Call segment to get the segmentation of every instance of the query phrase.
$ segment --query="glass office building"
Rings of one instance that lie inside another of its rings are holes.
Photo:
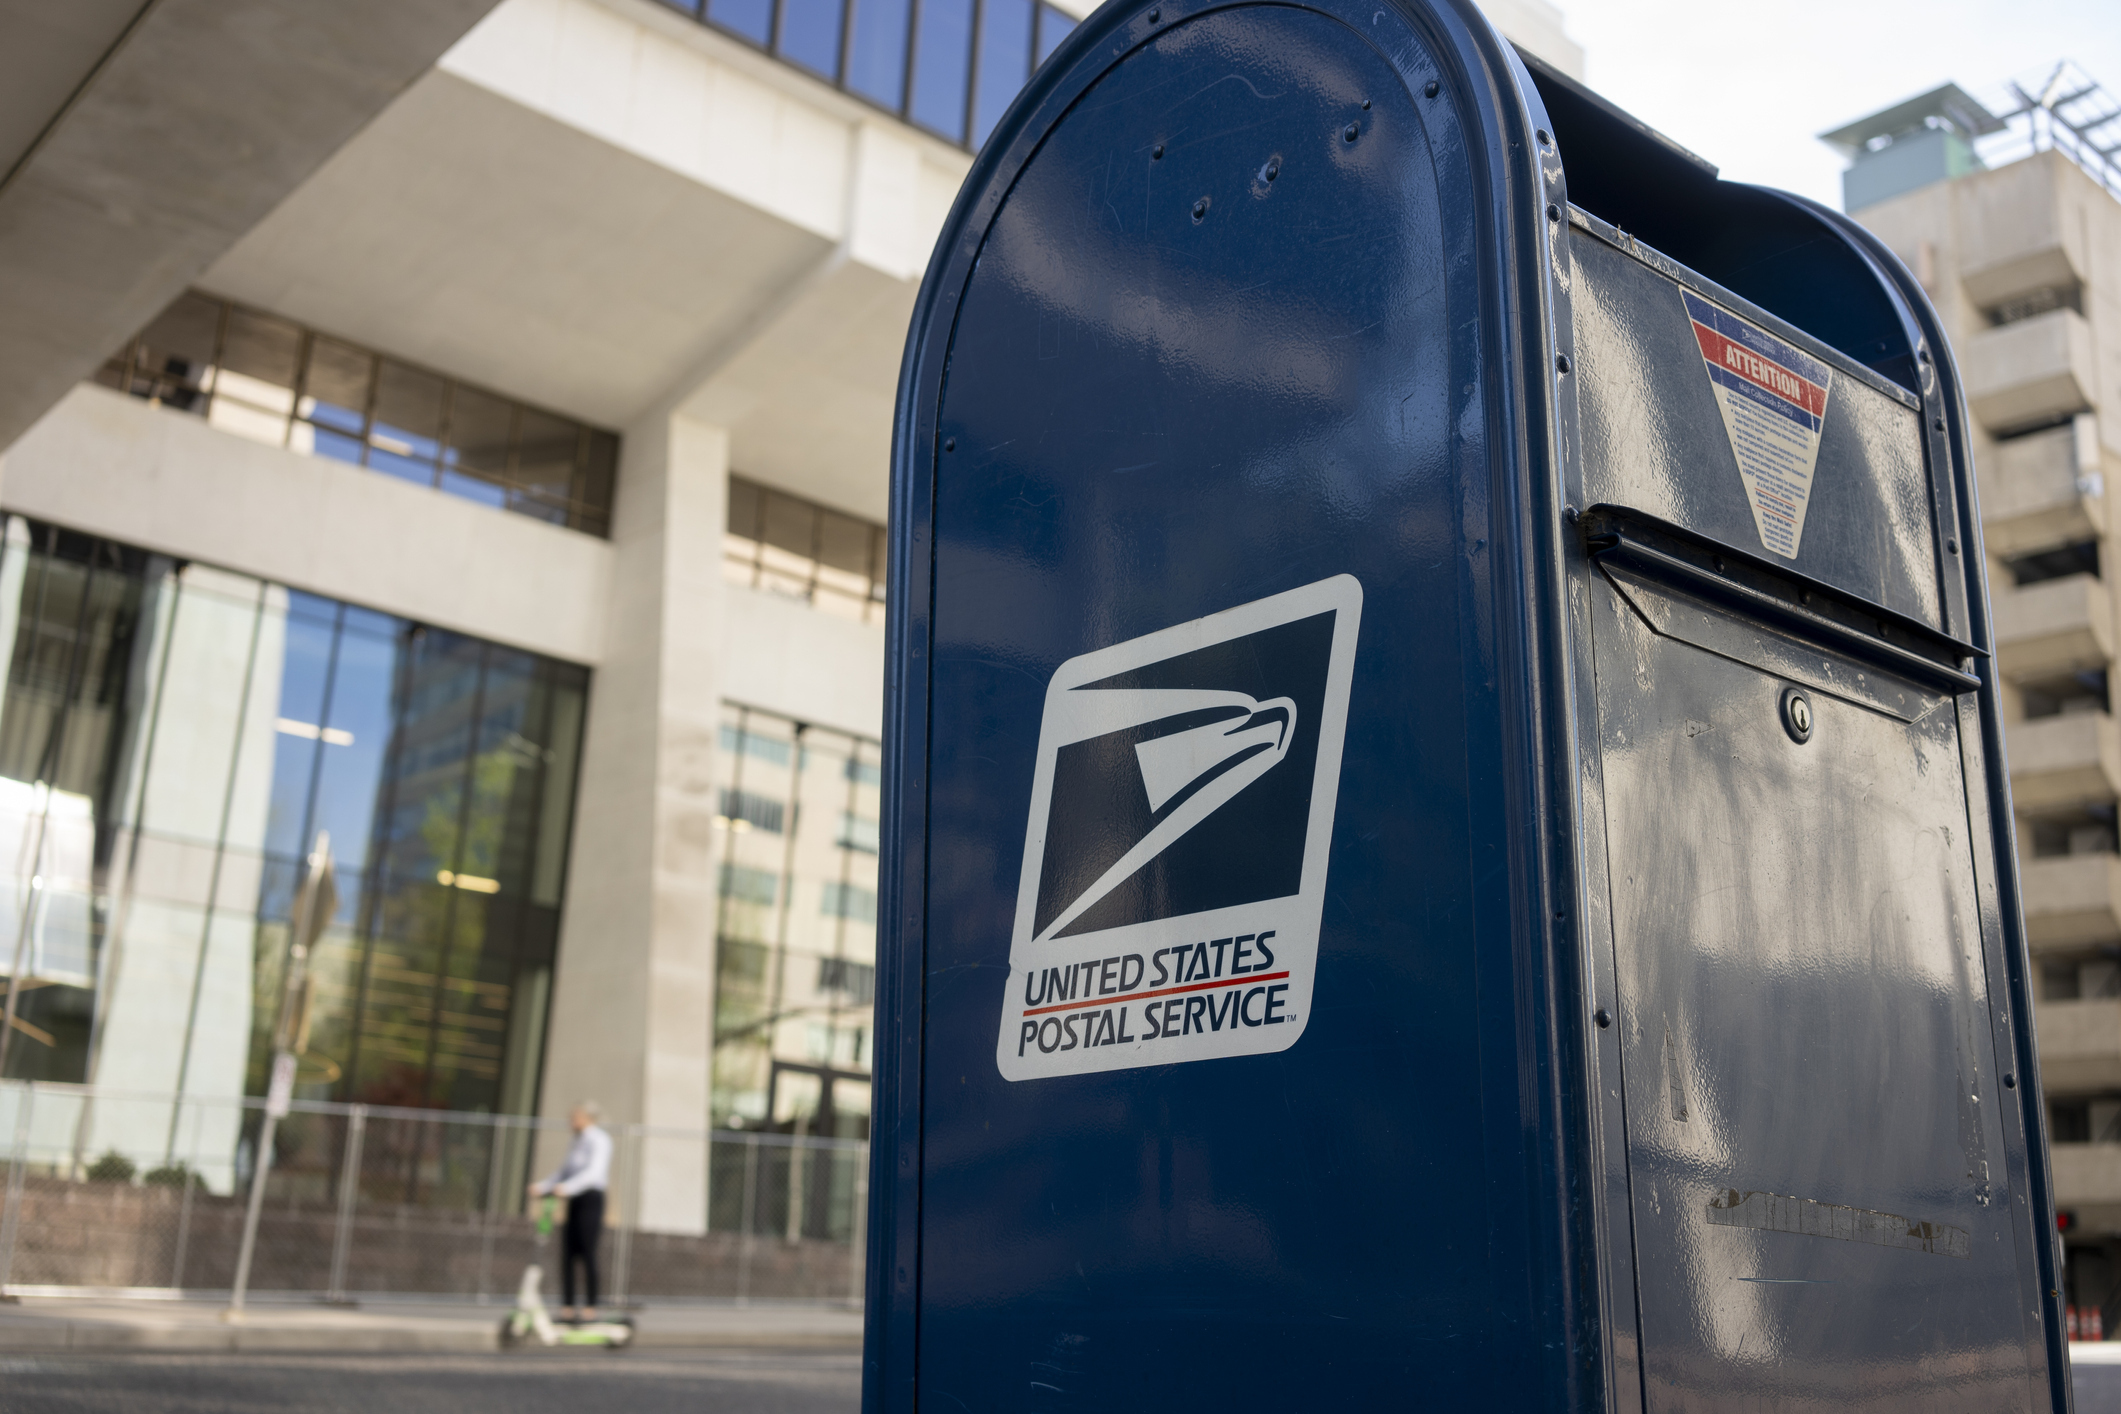
[[[718,828],[725,833],[718,914],[713,1123],[718,1127],[854,1139],[868,1137],[876,932],[880,749],[877,742],[739,706],[728,706],[720,730]]]
[[[534,1111],[588,678],[586,669],[223,571],[10,516],[0,551],[0,641],[11,646],[0,703],[0,967],[18,976],[19,1023],[7,1049],[6,1075],[206,1098],[262,1093],[292,905],[304,857],[327,835],[337,874],[338,907],[318,947],[309,1045],[297,1075],[306,1097],[521,1114]]]

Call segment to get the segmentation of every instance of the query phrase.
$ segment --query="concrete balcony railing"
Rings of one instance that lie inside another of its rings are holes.
[[[2121,997],[2042,1002],[2035,1007],[2035,1026],[2042,1081],[2048,1096],[2079,1094],[2121,1089]]]
[[[2056,1206],[2078,1211],[2080,1222],[2087,1220],[2081,1209],[2100,1207],[2121,1208],[2121,1143],[2055,1143],[2050,1146],[2051,1170]],[[2043,1078],[2051,1091],[2054,1083],[2046,1081],[2044,1061]]]
[[[2101,480],[2096,475],[2097,461],[2087,473],[2083,449],[2096,433],[2088,414],[2073,424],[2001,443],[1977,465],[1985,545],[1991,554],[2008,557],[2095,538],[2103,519]]]
[[[2006,747],[2014,806],[2021,812],[2052,811],[2121,798],[2121,733],[2110,714],[2099,711],[2069,713],[2014,723],[2007,728]]]
[[[1975,334],[1963,347],[1961,361],[1969,405],[1975,417],[1993,433],[2076,413],[2092,405],[2091,391],[2097,386],[2094,346],[2089,322],[2073,311],[2065,308]]]
[[[2074,575],[1998,591],[1992,596],[2000,672],[2012,682],[2029,682],[2106,666],[2111,654],[2112,599],[2103,581],[2088,575]]]
[[[2067,950],[2121,941],[2121,856],[2101,853],[2026,860],[2020,874],[2028,943],[2034,952]]]
[[[2061,153],[2046,152],[1974,175],[1968,184],[1974,190],[1958,204],[1961,238],[1961,278],[1971,302],[1985,310],[2040,290],[2081,284],[2084,274],[2082,243],[2071,205],[2062,199],[2063,187],[2081,185],[2082,178]]]

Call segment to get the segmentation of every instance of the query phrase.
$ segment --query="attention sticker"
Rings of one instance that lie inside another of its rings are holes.
[[[1763,547],[1792,561],[1798,556],[1833,374],[1825,363],[1690,292],[1681,291],[1718,403]]]

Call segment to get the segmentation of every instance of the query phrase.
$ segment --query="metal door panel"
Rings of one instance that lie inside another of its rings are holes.
[[[1597,678],[1646,1403],[1651,1410],[1823,1408],[1926,1411],[2023,1407],[2028,1386],[2023,1345],[1996,1325],[1994,1295],[2015,1285],[2014,1235],[2003,1187],[2003,1143],[1955,713],[1931,710],[1908,722],[1828,692],[1803,688],[1814,722],[1804,743],[1782,724],[1790,679],[1656,631],[1608,582],[1598,584]]]
[[[1585,503],[1628,507],[1755,556],[1768,557],[1755,529],[1730,443],[1691,329],[1678,279],[1572,226],[1571,253],[1577,278],[1572,299],[1585,449]],[[1920,416],[1908,395],[1759,310],[1744,313],[1805,347],[1837,370],[1823,426],[1801,554],[1788,568],[1941,631],[1945,630],[1931,489],[1924,465]],[[1717,290],[1715,303],[1736,307],[1736,298]]]

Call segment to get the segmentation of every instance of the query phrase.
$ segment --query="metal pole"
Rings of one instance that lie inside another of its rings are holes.
[[[223,1320],[241,1322],[247,1292],[266,1183],[279,1116],[269,1106],[265,1113],[259,1142],[254,1156],[252,1180],[230,1302],[223,1314]]]
[[[199,1139],[203,1106],[195,1105],[193,1136],[188,1160],[184,1161],[185,1181],[170,1281],[172,1289],[182,1291],[183,1275],[187,1258],[190,1221],[198,1181]],[[182,1097],[174,1101],[177,1112],[173,1117],[174,1123],[181,1123]],[[168,1152],[174,1157],[174,1144]]]
[[[339,1202],[327,1301],[349,1305],[345,1290],[345,1278],[358,1194],[367,1110],[366,1104],[355,1103],[349,1108],[346,1145],[339,1185]]]
[[[784,1225],[785,1240],[792,1245],[801,1239],[808,1194],[804,1190],[804,1178],[807,1171],[806,1117],[798,1114],[788,1153],[787,1208]]]
[[[319,831],[299,892],[287,948],[274,1031],[274,1056],[262,1130],[253,1168],[252,1183],[230,1302],[222,1317],[233,1324],[242,1320],[267,1177],[271,1164],[278,1120],[290,1111],[298,1053],[306,1049],[308,1028],[306,975],[309,952],[334,912],[336,899],[328,832]]]
[[[489,1131],[488,1164],[488,1189],[481,1221],[481,1245],[476,1297],[478,1304],[485,1304],[489,1295],[490,1266],[504,1157],[502,1147],[507,1132],[505,1116],[491,1116],[486,1121]]]
[[[7,1293],[19,1228],[19,1218],[25,1176],[30,1117],[35,1097],[35,1082],[25,1082],[17,1104],[15,1131],[11,1152],[4,1218],[0,1223],[0,1301],[14,1300]]]
[[[759,1140],[756,1134],[746,1135],[747,1150],[745,1164],[742,1209],[742,1232],[740,1242],[737,1305],[748,1305],[750,1270],[754,1237]]]
[[[629,1294],[631,1258],[634,1234],[638,1227],[638,1213],[642,1200],[646,1137],[641,1126],[631,1126],[633,1141],[633,1162],[629,1176],[631,1180],[631,1193],[628,1207],[620,1214],[621,1220],[614,1235],[615,1255],[615,1277],[610,1305],[625,1310]]]
[[[849,1302],[856,1306],[862,1306],[865,1296],[866,1236],[869,1149],[866,1142],[854,1151],[856,1163],[853,1190],[853,1208],[849,1263],[850,1267]]]
[[[0,1018],[0,1075],[4,1075],[13,1032],[18,1028],[17,1009],[25,957],[35,922],[43,887],[42,864],[49,812],[50,787],[40,782],[36,787],[38,806],[36,842],[30,864],[31,882],[19,912],[17,932],[5,991],[4,1018]]]

